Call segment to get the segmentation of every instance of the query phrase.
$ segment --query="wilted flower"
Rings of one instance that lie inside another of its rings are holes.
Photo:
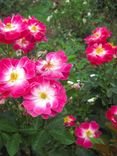
[[[53,78],[65,80],[68,78],[70,71],[72,67],[72,64],[68,63],[67,62],[67,57],[63,51],[59,51],[57,52],[51,52],[46,55],[46,60],[39,59],[36,64],[36,69],[38,74],[41,74],[41,76],[46,77],[48,79],[53,79]]]

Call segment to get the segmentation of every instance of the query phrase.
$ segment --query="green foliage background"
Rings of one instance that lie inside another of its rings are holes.
[[[74,65],[70,75],[69,80],[79,84],[82,87],[79,89],[75,88],[66,82],[64,82],[67,92],[68,102],[63,112],[56,117],[45,121],[39,117],[33,118],[23,115],[23,111],[19,101],[8,99],[5,105],[0,105],[0,146],[1,150],[0,155],[3,156],[48,156],[101,156],[103,152],[107,156],[115,156],[114,153],[117,148],[109,146],[109,141],[105,147],[104,145],[104,150],[97,151],[95,148],[87,150],[75,145],[75,141],[73,129],[65,128],[63,124],[63,119],[66,115],[73,114],[79,122],[95,120],[100,124],[103,134],[103,139],[109,139],[115,137],[112,131],[111,131],[105,127],[105,110],[112,105],[117,105],[117,62],[115,58],[111,63],[105,64],[100,67],[94,67],[86,60],[85,51],[86,46],[83,39],[92,32],[91,31],[98,26],[107,26],[112,31],[113,35],[110,41],[116,44],[117,24],[117,4],[116,0],[69,0],[69,2],[65,0],[39,0],[35,1],[25,0],[0,0],[0,8],[1,12],[0,14],[1,18],[18,12],[27,17],[29,16],[34,16],[46,24],[47,28],[47,32],[48,42],[39,44],[36,52],[45,50],[50,51],[64,50],[68,56],[68,60]],[[87,101],[92,98],[96,99],[92,102]],[[90,76],[95,73],[94,77]],[[1,48],[0,52],[2,52]]]

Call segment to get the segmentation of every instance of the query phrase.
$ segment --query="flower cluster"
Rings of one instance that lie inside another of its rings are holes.
[[[104,63],[109,62],[114,58],[112,57],[116,54],[117,50],[117,46],[113,46],[111,43],[107,42],[107,39],[111,36],[111,32],[105,27],[99,27],[95,29],[92,33],[93,34],[85,38],[85,42],[89,45],[88,46],[86,49],[86,54],[87,58],[91,64],[96,65],[100,65]]]
[[[117,127],[117,106],[116,105],[112,105],[114,106],[111,106],[111,109],[110,107],[106,113],[106,118],[111,121],[114,126]]]
[[[40,42],[45,41],[47,40],[45,35],[46,31],[46,26],[41,22],[34,17],[30,17],[27,19],[22,16],[18,14],[16,15],[11,16],[13,17],[7,17],[2,21],[0,21],[0,42],[3,43],[8,44],[12,44],[14,50],[21,50],[25,54],[34,49],[36,42]]]
[[[94,144],[97,142],[93,142],[92,139],[96,139],[96,141],[98,137],[99,138],[102,133],[101,132],[100,130],[99,132],[99,124],[95,121],[86,122],[86,121],[79,124],[79,121],[77,124],[76,120],[78,120],[72,115],[68,115],[64,117],[64,126],[67,127],[72,127],[76,129],[73,130],[76,137],[76,144],[81,146],[85,148],[91,148],[93,147],[93,143]]]
[[[67,100],[66,93],[65,89],[59,81],[60,80],[67,80],[69,74],[73,64],[68,63],[67,57],[64,51],[58,51],[56,52],[51,52],[47,54],[45,60],[40,58],[37,60],[32,60],[25,56],[19,59],[11,58],[2,58],[0,61],[0,76],[1,74],[0,83],[0,96],[1,104],[3,104],[6,98],[18,98],[22,97],[23,101],[22,105],[25,109],[27,113],[31,115],[32,117],[36,117],[40,115],[44,118],[52,117],[63,110],[64,105],[65,105]],[[6,18],[2,21],[0,21],[0,42],[7,44],[12,44],[15,50],[22,50],[25,54],[34,48],[35,44],[47,40],[45,35],[46,31],[46,26],[41,22],[34,17],[30,17],[27,19],[18,14]]]
[[[20,59],[18,59],[4,58],[0,60],[0,72],[1,76],[0,83],[0,89],[1,97],[4,99],[9,97],[16,98],[23,97],[23,105],[24,107],[31,116],[35,117],[41,114],[43,118],[47,118],[50,116],[54,116],[58,113],[61,112],[65,104],[67,99],[65,90],[61,83],[57,79],[62,79],[66,80],[68,77],[70,70],[72,66],[71,64],[67,63],[67,57],[63,51],[59,51],[57,52],[52,52],[48,53],[46,57],[47,58],[46,62],[45,60],[38,60],[34,62],[27,57],[25,56]],[[54,63],[54,58],[56,58]]]

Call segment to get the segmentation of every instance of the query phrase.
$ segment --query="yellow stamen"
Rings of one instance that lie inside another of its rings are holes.
[[[41,92],[43,93],[39,93],[41,94],[39,95],[41,99],[46,99],[47,98],[47,94],[45,92]]]
[[[64,117],[64,121],[65,123],[68,122],[69,122],[69,121],[68,117]]]
[[[99,37],[101,35],[98,33],[94,33],[93,36],[95,37]]]
[[[10,76],[10,81],[13,82],[17,80],[18,78],[18,73],[14,72],[12,72]]]
[[[31,30],[35,32],[38,30],[38,27],[34,25],[32,27],[31,25]]]
[[[104,50],[102,47],[98,47],[97,49],[96,47],[96,55],[100,55],[103,54]]]
[[[45,63],[45,68],[49,69],[53,67],[53,65],[50,61],[48,62],[47,63],[46,65]]]
[[[14,28],[12,27],[14,26],[10,23],[7,23],[5,27],[5,28],[10,29]]]
[[[86,131],[86,135],[88,138],[92,137],[93,133],[89,130]]]

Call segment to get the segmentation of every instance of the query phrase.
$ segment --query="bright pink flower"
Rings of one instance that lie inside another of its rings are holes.
[[[26,26],[28,26],[24,23],[26,22],[23,22],[23,17],[19,15],[14,15],[11,17],[7,17],[2,21],[4,22],[0,23],[0,41],[5,43],[9,43],[8,44],[13,42],[14,40],[18,39],[23,36],[22,35],[26,34],[24,33],[26,30]]]
[[[92,31],[92,35],[89,36],[85,38],[86,43],[88,44],[101,43],[105,43],[108,37],[109,38],[111,36],[111,32],[105,27],[97,27],[96,29]]]
[[[91,148],[93,145],[90,139],[91,138],[98,138],[101,134],[101,132],[97,129],[99,129],[99,125],[94,121],[90,121],[92,122],[85,122],[81,123],[79,127],[76,127],[75,132],[76,138],[77,136],[76,144],[83,146],[85,148]]]
[[[32,86],[29,93],[28,94],[24,96],[24,100],[23,105],[27,111],[27,113],[31,115],[32,117],[36,117],[40,115],[44,118],[46,119],[50,116],[54,116],[58,113],[60,113],[63,109],[63,108],[66,103],[67,97],[66,99],[66,94],[65,90],[62,85],[58,82],[53,80],[45,80],[41,77],[37,77],[33,82],[32,80],[31,86]]]
[[[60,51],[56,52],[51,52],[46,55],[46,60],[39,59],[36,64],[37,73],[38,73],[45,77],[49,79],[53,79],[53,78],[66,80],[68,78],[70,71],[72,67],[72,64],[67,63],[67,57],[63,51]]]
[[[69,115],[65,117],[64,118],[64,126],[68,127],[75,126],[75,123],[76,119],[73,115]]]
[[[113,56],[115,53],[114,48],[113,50],[112,46],[108,45],[108,43],[104,43],[106,44],[95,44],[91,46],[89,46],[86,48],[86,52],[87,58],[91,63],[91,64],[98,65],[102,64],[106,62],[110,62],[113,58]]]
[[[113,45],[113,43],[107,43],[109,47],[110,45],[113,50],[114,50],[116,56],[117,52],[117,46]]]
[[[8,95],[12,97],[17,98],[24,95],[27,91],[30,85],[28,81],[29,80],[35,76],[35,64],[30,60],[26,57],[22,57],[20,60],[16,59],[5,58],[0,61],[0,93],[2,93],[4,97],[8,96]]]
[[[114,106],[111,106],[111,109],[110,107],[106,113],[106,118],[112,122],[116,127],[117,125],[117,106],[116,105],[112,105]]]
[[[28,34],[30,34],[34,39],[34,40],[39,42],[43,41],[47,41],[45,34],[46,32],[46,26],[41,22],[34,17],[30,17],[27,22],[28,26],[27,28],[28,30]]]
[[[17,40],[16,39],[13,45],[14,50],[22,50],[25,55],[27,53],[34,49],[35,43],[36,42],[33,42],[30,36],[26,36],[26,37],[21,38]]]

